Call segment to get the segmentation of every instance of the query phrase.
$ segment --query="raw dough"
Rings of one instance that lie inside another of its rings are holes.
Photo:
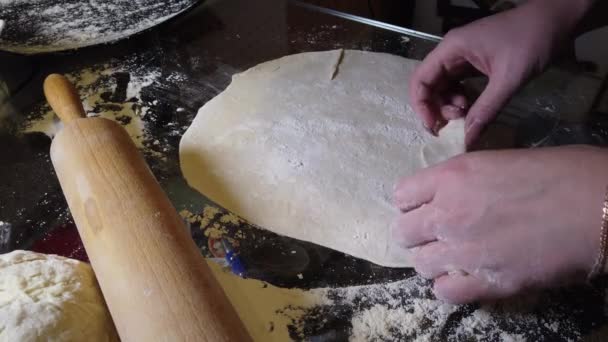
[[[183,174],[190,185],[216,202],[253,223],[277,233],[323,245],[384,266],[410,266],[406,253],[391,243],[390,225],[397,213],[391,202],[394,185],[402,176],[410,175],[420,168],[465,151],[463,121],[454,121],[442,130],[442,138],[438,139],[426,133],[407,102],[407,80],[417,62],[388,54],[346,50],[335,50],[294,55],[264,63],[235,76],[226,90],[201,108],[192,125],[181,140],[180,157]]]
[[[88,264],[62,257],[25,251],[15,251],[0,256],[0,341],[119,341],[117,334],[91,268]]]

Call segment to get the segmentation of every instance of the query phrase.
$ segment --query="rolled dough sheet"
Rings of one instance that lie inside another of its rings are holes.
[[[441,131],[440,139],[427,134],[407,102],[407,80],[417,62],[389,54],[347,50],[334,50],[293,55],[261,64],[233,77],[232,82],[227,89],[202,107],[180,142],[180,157],[183,174],[190,185],[214,201],[255,224],[276,233],[326,246],[384,266],[399,267],[410,266],[407,253],[391,243],[390,226],[397,213],[391,202],[394,185],[401,177],[413,174],[416,170],[465,151],[463,121],[453,121]]]

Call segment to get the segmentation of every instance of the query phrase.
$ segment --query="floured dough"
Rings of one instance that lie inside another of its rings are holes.
[[[214,201],[255,224],[277,233],[323,245],[384,266],[410,266],[407,255],[391,243],[390,225],[397,213],[391,202],[394,185],[401,177],[413,174],[418,169],[464,151],[464,131],[462,121],[454,121],[444,128],[439,139],[427,134],[407,102],[407,80],[417,62],[388,54],[346,50],[297,54],[264,63],[235,76],[226,90],[201,108],[191,127],[187,130],[180,144],[180,157],[183,174],[190,185]]]
[[[15,251],[0,256],[0,341],[19,341],[23,342],[34,341],[89,341],[110,342],[119,340],[113,323],[98,286],[93,272],[90,266],[77,260],[25,251]]]

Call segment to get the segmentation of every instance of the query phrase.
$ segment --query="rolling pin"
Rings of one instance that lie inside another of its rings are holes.
[[[110,312],[122,341],[251,341],[246,329],[193,241],[182,220],[163,191],[125,130],[115,122],[101,118],[86,118],[81,102],[74,88],[66,78],[57,74],[48,76],[44,83],[44,92],[50,105],[63,122],[65,127],[55,136],[51,146],[51,159]]]

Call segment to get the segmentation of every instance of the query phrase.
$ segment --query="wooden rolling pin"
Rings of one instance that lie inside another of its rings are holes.
[[[61,75],[51,75],[45,80],[44,91],[48,102],[64,124],[62,131],[55,137],[51,147],[51,158],[65,196],[104,296],[122,341],[251,341],[245,328],[187,231],[182,220],[159,185],[125,130],[115,122],[101,118],[85,118],[83,107],[74,87]]]

